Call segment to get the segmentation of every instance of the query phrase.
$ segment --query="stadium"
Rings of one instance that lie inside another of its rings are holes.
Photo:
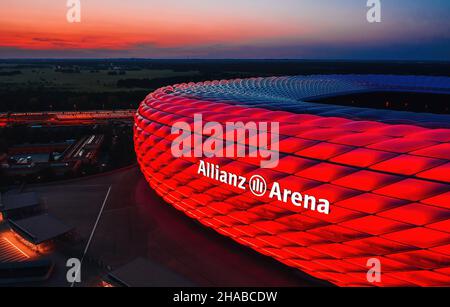
[[[238,79],[173,85],[159,89],[147,96],[140,106],[135,117],[134,134],[135,149],[141,170],[151,187],[168,203],[204,225],[237,242],[319,279],[325,280],[339,286],[449,286],[450,279],[450,114],[429,112],[437,105],[424,104],[424,112],[390,109],[391,103],[387,101],[383,106],[356,106],[352,102],[335,104],[323,100],[376,93],[392,93],[442,95],[450,95],[450,77],[440,77],[380,75],[315,75],[304,76]],[[261,168],[259,157],[173,157],[171,147],[174,136],[171,132],[174,123],[181,121],[193,124],[195,114],[201,114],[204,121],[223,123],[230,121],[279,122],[279,164],[273,168]],[[259,175],[271,186],[275,181],[287,189],[331,201],[330,214],[324,214],[298,206],[289,206],[266,195],[260,197],[248,190],[238,189],[198,174],[200,160],[220,166],[220,170],[248,177]],[[367,261],[373,258],[380,259],[384,275],[380,283],[370,283],[367,278]]]

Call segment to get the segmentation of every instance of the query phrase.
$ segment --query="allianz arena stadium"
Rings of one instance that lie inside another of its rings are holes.
[[[316,98],[378,91],[450,94],[450,78],[442,77],[375,75],[315,75],[227,80],[182,84],[161,88],[148,95],[141,104],[135,117],[135,148],[140,167],[150,185],[168,203],[192,218],[239,243],[317,278],[342,286],[450,286],[450,115],[391,110],[310,102]],[[171,150],[173,124],[182,121],[193,125],[194,114],[201,114],[204,121],[221,123],[232,122],[279,122],[279,163],[273,168],[262,168],[258,159],[249,157],[175,157]],[[249,177],[258,175],[265,179],[269,188],[276,182],[285,189],[328,200],[330,204],[328,215],[302,206],[289,205],[279,199],[255,195],[249,188],[238,189],[198,173],[201,161],[219,165],[221,170]],[[381,281],[373,283],[368,280],[368,260],[376,258],[381,264]]]

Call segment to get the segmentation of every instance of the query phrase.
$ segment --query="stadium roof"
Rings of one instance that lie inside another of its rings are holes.
[[[411,124],[420,124],[424,126],[438,127],[449,127],[450,119],[450,114],[435,114],[367,108],[365,107],[347,106],[310,102],[308,100],[347,94],[383,91],[400,92],[415,92],[435,94],[450,94],[450,77],[424,76],[378,75],[311,75],[309,76],[295,76],[225,80],[173,85],[160,89],[159,92],[176,96],[205,101],[216,101],[222,103],[280,111],[280,110],[295,113],[306,113],[330,117],[334,116],[355,119],[375,120],[392,123]]]
[[[29,193],[11,194],[4,194],[0,200],[0,211],[7,211],[29,207],[38,206],[39,204],[39,199],[38,195],[34,192],[27,192]]]
[[[73,229],[62,222],[56,218],[48,214],[43,214],[16,221],[12,220],[8,220],[12,229],[18,233],[28,241],[34,244],[39,244],[54,239],[63,235],[71,231]]]
[[[146,287],[151,286],[155,287],[192,286],[187,280],[175,273],[165,268],[160,265],[143,258],[137,258],[131,262],[109,273],[104,279],[109,282],[117,286],[130,287]]]

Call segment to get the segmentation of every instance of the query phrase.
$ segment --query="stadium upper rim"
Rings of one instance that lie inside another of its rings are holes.
[[[161,93],[197,100],[223,102],[229,104],[296,113],[306,113],[330,117],[342,117],[357,120],[375,120],[393,124],[410,124],[433,128],[434,127],[450,127],[450,115],[390,110],[328,104],[307,101],[313,99],[358,93],[381,92],[411,92],[437,94],[450,94],[450,77],[398,75],[309,75],[302,76],[264,77],[241,79],[208,81],[196,83],[185,83],[164,87],[158,90]]]

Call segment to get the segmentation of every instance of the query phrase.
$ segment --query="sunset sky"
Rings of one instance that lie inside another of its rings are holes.
[[[382,22],[370,24],[366,19],[366,0],[154,0],[81,0],[81,23],[68,23],[66,19],[66,0],[0,0],[0,58],[92,58],[105,57],[112,58],[123,57],[166,58],[291,58],[314,59],[388,59],[411,60],[450,60],[450,0],[382,0]]]

